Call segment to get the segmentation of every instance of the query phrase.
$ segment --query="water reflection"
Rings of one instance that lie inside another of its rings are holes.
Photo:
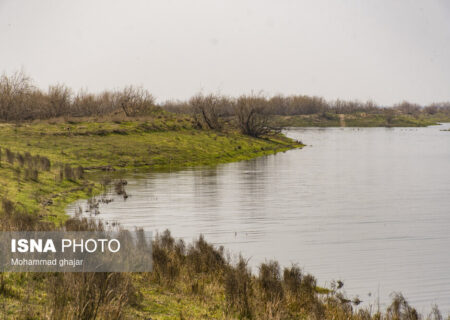
[[[450,256],[447,251],[450,246],[450,142],[450,132],[440,131],[450,126],[405,129],[365,128],[292,129],[287,132],[289,136],[303,141],[308,147],[258,159],[218,166],[214,168],[199,168],[176,172],[138,174],[128,177],[127,192],[132,196],[125,201],[119,199],[101,208],[101,217],[107,220],[116,220],[126,227],[140,226],[153,231],[162,231],[168,227],[174,235],[189,241],[201,233],[211,242],[224,245],[234,254],[242,252],[254,266],[266,259],[278,259],[282,265],[297,263],[318,277],[322,284],[335,279],[343,279],[348,294],[358,296],[367,303],[376,304],[376,297],[385,303],[393,290],[401,290],[419,310],[428,310],[432,303],[438,303],[445,312],[450,312]]]

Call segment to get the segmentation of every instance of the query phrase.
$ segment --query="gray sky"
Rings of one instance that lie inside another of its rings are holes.
[[[217,92],[234,95],[262,90],[266,94],[298,94],[319,95],[329,99],[372,99],[379,103],[390,104],[406,99],[420,103],[450,100],[450,1],[444,0],[403,1],[381,0],[312,0],[308,1],[292,0],[142,0],[107,0],[103,1],[85,0],[29,0],[0,0],[0,72],[11,72],[22,68],[43,88],[56,83],[65,83],[74,89],[85,88],[94,91],[117,88],[130,84],[141,85],[150,90],[160,101],[171,98],[186,98],[197,92]]]

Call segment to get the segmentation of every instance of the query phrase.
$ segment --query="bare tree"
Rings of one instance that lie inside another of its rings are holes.
[[[46,116],[47,118],[55,117],[59,117],[70,113],[71,106],[72,102],[72,93],[70,89],[64,85],[59,84],[55,85],[49,87],[47,95],[48,99],[48,110]]]
[[[267,102],[265,98],[258,96],[251,95],[253,96],[242,96],[238,98],[235,109],[235,113],[237,118],[238,125],[243,133],[247,135],[255,137],[259,137],[270,132],[271,131],[268,125]]]
[[[155,100],[153,96],[146,90],[141,87],[128,86],[121,91],[117,93],[117,100],[118,104],[124,112],[126,116],[131,117],[145,114],[155,107]]]
[[[99,115],[98,108],[98,102],[95,95],[84,90],[80,90],[75,97],[73,103],[71,110],[69,115],[79,117],[84,116],[88,116]]]
[[[12,120],[18,120],[22,118],[31,118],[31,114],[30,95],[34,89],[30,78],[22,71],[16,72],[10,76],[3,74],[0,78],[0,118],[7,121]]]
[[[411,103],[406,101],[403,101],[403,102],[394,106],[397,109],[404,114],[413,115],[417,115],[419,112],[420,114],[421,109],[420,105]]]
[[[221,110],[224,105],[229,102],[227,98],[212,94],[205,96],[201,94],[197,94],[188,101],[190,106],[195,120],[199,126],[206,129],[219,130],[222,128],[222,124],[221,124],[219,119],[221,114]]]

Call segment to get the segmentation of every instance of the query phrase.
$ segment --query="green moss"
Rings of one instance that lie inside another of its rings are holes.
[[[21,205],[29,212],[35,212],[58,224],[66,219],[64,211],[68,204],[80,198],[86,198],[101,191],[100,184],[96,181],[83,180],[71,181],[59,179],[59,168],[65,164],[87,168],[109,167],[122,170],[151,170],[176,169],[198,165],[214,165],[222,163],[249,159],[302,146],[283,136],[277,136],[266,139],[258,139],[242,135],[232,130],[225,133],[192,129],[188,120],[154,119],[149,121],[99,122],[60,123],[37,123],[18,126],[10,124],[0,125],[0,148],[24,154],[25,152],[50,158],[53,167],[49,172],[41,171],[37,182],[25,179],[23,171],[16,162],[14,165],[7,163],[3,152],[0,170],[0,194]]]

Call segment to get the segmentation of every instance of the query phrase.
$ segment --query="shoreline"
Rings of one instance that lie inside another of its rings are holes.
[[[347,114],[326,113],[324,114],[302,115],[284,116],[275,115],[270,118],[272,125],[282,127],[359,127],[363,128],[370,127],[424,127],[435,125],[439,125],[441,123],[450,122],[450,117],[446,115],[440,114],[433,116],[422,116],[416,117],[409,115],[396,115],[391,119],[382,114],[367,114],[363,113]]]
[[[9,124],[0,126],[1,147],[2,153],[0,172],[1,194],[15,203],[19,203],[27,212],[34,213],[58,225],[66,220],[65,209],[70,203],[99,194],[103,188],[101,181],[88,179],[92,175],[107,176],[116,172],[125,172],[155,170],[175,170],[204,165],[214,165],[250,159],[304,146],[282,135],[268,137],[264,139],[245,136],[235,131],[221,132],[194,129],[186,119],[175,123],[171,129],[156,128],[154,119],[143,120],[117,122],[45,123],[14,125]],[[51,165],[46,171],[36,167],[36,179],[26,176],[28,165],[21,160],[28,155],[47,158]],[[82,177],[62,177],[67,167],[69,171],[81,168]],[[8,159],[6,152],[13,154],[13,159]]]
[[[30,214],[37,214],[42,218],[61,225],[69,217],[65,210],[67,204],[83,198],[91,197],[102,192],[104,183],[89,178],[90,174],[110,176],[121,173],[150,169],[150,164],[139,165],[149,160],[146,156],[148,151],[141,148],[151,142],[159,148],[153,149],[152,168],[178,170],[204,164],[213,165],[254,158],[304,146],[282,135],[275,136],[268,140],[247,137],[233,131],[221,133],[182,127],[175,130],[163,130],[141,131],[137,128],[142,122],[137,121],[118,124],[108,122],[70,123],[70,135],[66,132],[68,124],[36,124],[17,126],[0,126],[0,136],[5,137],[1,146],[2,155],[0,176],[5,182],[5,171],[9,182],[7,195],[16,195],[18,200],[26,199],[24,206]],[[195,318],[205,316],[220,319],[226,314],[237,317],[246,314],[241,310],[235,310],[230,303],[236,292],[228,292],[227,281],[241,281],[244,276],[246,285],[252,286],[256,291],[237,298],[250,300],[250,310],[261,315],[272,300],[265,301],[264,295],[278,294],[276,290],[284,290],[286,296],[280,300],[282,312],[291,312],[295,316],[311,315],[309,308],[317,308],[319,316],[344,316],[348,319],[361,319],[351,306],[361,303],[357,297],[352,300],[347,299],[332,283],[329,288],[318,287],[315,277],[293,267],[284,269],[274,260],[260,266],[274,272],[273,285],[274,292],[261,290],[260,285],[267,275],[255,275],[221,258],[216,262],[221,265],[216,269],[207,263],[202,268],[208,271],[197,273],[195,277],[190,276],[191,268],[195,268],[195,264],[191,265],[190,250],[200,250],[199,257],[221,256],[220,250],[201,239],[186,244],[184,253],[180,255],[176,246],[166,248],[162,240],[165,235],[161,234],[155,244],[166,255],[179,275],[172,275],[160,261],[155,274],[129,274],[131,283],[142,294],[138,306],[130,305],[126,306],[127,314],[133,316],[150,316],[154,319],[179,319],[182,315]],[[39,169],[37,181],[26,177],[27,163],[20,165],[20,157],[26,158],[26,148],[31,149],[31,156],[47,157],[53,167],[48,171]],[[15,284],[20,274],[9,273],[5,275],[9,290],[20,292],[35,284],[35,279],[20,285]],[[84,173],[84,177],[66,179],[66,175],[78,165],[92,168]],[[299,289],[289,289],[289,274],[299,274],[310,283],[298,281]],[[33,299],[33,306],[49,303],[44,296],[45,291],[40,290]],[[23,302],[22,298],[7,298],[11,308],[18,308]],[[8,151],[15,153],[13,164],[9,163],[5,148],[6,140],[6,147],[15,146]],[[83,149],[66,143],[72,140],[84,142]],[[312,299],[303,306],[297,304],[298,299]],[[33,198],[34,192],[39,188],[42,198]],[[55,198],[49,204],[47,196],[57,194]],[[205,143],[213,148],[200,148]],[[115,149],[122,153],[118,156],[113,153]],[[401,295],[394,300],[404,301]],[[65,164],[71,166],[67,174]],[[14,188],[18,189],[17,193],[11,193]],[[116,128],[126,126],[128,130]],[[167,150],[161,146],[172,146]],[[40,209],[48,211],[35,213]],[[60,180],[61,169],[64,176]],[[206,248],[204,253],[198,248]],[[131,138],[134,144],[128,143]],[[49,139],[54,143],[49,145]],[[218,158],[221,153],[224,157]]]

